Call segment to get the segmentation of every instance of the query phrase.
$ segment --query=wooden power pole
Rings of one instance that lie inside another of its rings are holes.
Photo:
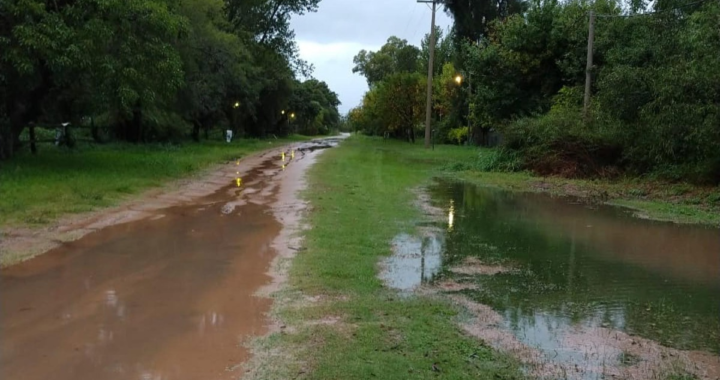
[[[434,55],[436,40],[435,26],[436,18],[436,0],[416,0],[420,3],[432,3],[432,15],[430,39],[428,72],[427,87],[426,117],[425,128],[425,148],[431,148],[431,135],[432,113],[432,88],[434,69]]]
[[[588,46],[587,52],[586,75],[584,98],[583,118],[587,121],[590,103],[591,95],[592,72],[593,62],[594,29],[595,23],[595,14],[591,9],[589,16],[589,23]]]

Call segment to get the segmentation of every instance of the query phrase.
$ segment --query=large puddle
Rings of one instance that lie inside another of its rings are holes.
[[[241,373],[241,365],[249,356],[243,341],[266,330],[266,316],[271,300],[254,296],[259,287],[269,282],[268,269],[276,253],[271,244],[280,231],[283,211],[272,207],[278,199],[283,177],[296,180],[312,161],[315,150],[333,146],[336,139],[302,144],[281,158],[279,152],[270,154],[239,181],[228,179],[228,184],[214,194],[186,204],[157,211],[153,217],[141,221],[111,226],[31,260],[0,271],[0,378],[10,380],[55,379],[59,380],[106,379],[170,380],[181,379],[236,379]]]
[[[480,327],[489,331],[491,325],[512,334],[509,338],[517,342],[504,347],[521,345],[542,361],[563,364],[559,372],[570,378],[609,378],[614,375],[623,378],[661,378],[662,373],[652,371],[662,361],[671,362],[676,355],[698,367],[694,374],[701,379],[720,375],[720,229],[686,226],[637,219],[626,209],[582,205],[569,199],[555,199],[545,195],[512,193],[464,184],[441,182],[431,188],[432,204],[443,210],[446,220],[439,226],[445,231],[441,273],[436,276],[456,284],[451,293],[475,305],[489,305],[498,320]],[[493,331],[484,338],[503,347],[503,332]],[[567,376],[568,369],[577,371],[577,376]],[[633,369],[623,372],[616,369],[622,366]],[[415,275],[416,284],[425,279]]]

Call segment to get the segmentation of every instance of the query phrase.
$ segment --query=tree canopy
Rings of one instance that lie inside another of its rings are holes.
[[[422,125],[425,115],[425,102],[427,79],[427,57],[429,57],[429,34],[424,38],[421,48],[411,45],[406,41],[393,36],[376,52],[360,51],[354,60],[356,65],[352,72],[365,76],[371,89],[364,97],[362,106],[351,111],[348,115],[348,121],[354,129],[368,133],[406,139],[413,142]],[[434,98],[433,113],[439,118],[444,118],[452,111],[450,104],[457,95],[459,88],[455,80],[457,73],[451,61],[454,47],[451,34],[447,38],[439,27],[437,28],[438,44],[435,73],[440,76],[433,86]],[[442,128],[439,132],[440,141],[444,141],[449,131]]]
[[[353,73],[358,73],[366,77],[369,86],[373,86],[394,74],[401,73],[409,73],[416,72],[419,68],[419,61],[420,51],[417,47],[408,44],[407,40],[401,39],[393,36],[389,38],[379,51],[375,52],[362,50],[354,57],[354,64]]]
[[[190,135],[196,139],[214,128],[231,128],[241,135],[260,136],[290,132],[287,119],[281,112],[297,97],[292,90],[302,91],[303,85],[297,78],[310,78],[312,66],[301,60],[289,22],[292,16],[315,11],[320,0],[52,0],[8,0],[0,3],[0,158],[9,158],[20,144],[19,135],[31,123],[57,125],[64,121],[78,126],[89,119],[106,132],[105,137],[134,142],[171,140]],[[328,101],[327,94],[315,91],[308,102],[319,102],[327,115],[322,124],[327,128],[337,128],[337,97]]]
[[[433,90],[433,127],[437,141],[489,145],[491,135],[500,138],[507,157],[520,160],[520,164],[508,166],[530,169],[540,173],[570,176],[615,176],[621,173],[649,174],[670,179],[716,184],[720,182],[720,91],[720,34],[717,26],[720,4],[710,1],[669,0],[653,2],[630,0],[565,1],[545,0],[488,2],[473,0],[446,2],[446,10],[454,19],[453,30],[445,37],[439,32]],[[356,58],[356,72],[365,76],[371,86],[361,106],[350,113],[348,121],[357,130],[378,134],[394,131],[398,124],[390,121],[423,105],[419,97],[412,106],[404,104],[413,90],[397,77],[397,52],[402,41],[392,37],[378,52],[361,52]],[[582,110],[590,10],[596,14],[590,109],[585,116]],[[415,73],[425,75],[429,56],[426,37],[421,46]],[[421,121],[415,118],[416,130],[422,129]]]

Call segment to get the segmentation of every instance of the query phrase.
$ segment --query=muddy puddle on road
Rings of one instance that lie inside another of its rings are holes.
[[[629,210],[609,207],[592,207],[540,194],[518,194],[464,184],[441,182],[431,188],[431,203],[445,220],[436,224],[435,239],[444,243],[439,256],[431,249],[430,261],[438,267],[429,279],[426,267],[405,265],[403,271],[394,271],[392,263],[398,263],[398,253],[416,258],[417,263],[426,263],[424,245],[407,237],[395,241],[411,253],[395,248],[396,255],[388,259],[386,277],[396,278],[396,288],[408,288],[426,282],[434,282],[442,292],[465,306],[471,312],[462,324],[465,330],[498,348],[512,353],[531,366],[533,375],[540,377],[590,379],[611,378],[662,379],[673,373],[689,373],[700,379],[720,379],[720,229],[695,226],[685,226],[633,218]]]
[[[275,206],[290,207],[280,194],[290,192],[293,185],[286,182],[297,180],[314,159],[316,150],[333,146],[337,141],[303,143],[283,162],[278,152],[270,154],[257,166],[244,175],[240,187],[233,181],[215,193],[186,205],[159,210],[153,217],[140,221],[108,227],[29,261],[0,271],[0,378],[7,380],[55,379],[60,380],[109,379],[167,380],[186,379],[237,379],[242,373],[242,364],[249,354],[244,345],[248,338],[265,333],[271,300],[254,296],[256,291],[271,280],[267,273],[277,253],[271,244],[281,230],[284,210]]]

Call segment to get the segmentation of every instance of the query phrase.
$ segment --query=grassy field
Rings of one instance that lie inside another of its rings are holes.
[[[162,145],[139,145],[117,144],[83,146],[70,151],[43,145],[39,154],[35,156],[24,152],[7,162],[0,162],[0,227],[43,225],[54,221],[64,214],[79,213],[113,205],[130,195],[164,184],[169,180],[185,177],[215,164],[241,157],[255,151],[306,138],[297,136],[288,139],[270,140],[237,140],[230,144],[217,141],[207,141],[200,143],[188,143],[180,146]]]
[[[416,196],[409,190],[428,181],[432,170],[449,158],[456,159],[466,153],[456,149],[438,150],[417,161],[415,156],[395,154],[403,145],[353,138],[343,143],[342,147],[325,152],[317,165],[310,169],[308,191],[303,195],[313,208],[306,221],[313,227],[305,233],[304,248],[294,260],[290,275],[290,294],[304,306],[281,307],[280,316],[297,333],[272,335],[266,343],[279,352],[291,352],[298,356],[299,363],[285,358],[273,362],[259,378],[366,379],[522,379],[518,364],[473,339],[464,336],[454,321],[460,312],[447,302],[432,297],[402,296],[385,288],[377,277],[379,259],[390,254],[390,241],[397,233],[413,230],[414,223],[423,219],[419,211],[413,204]],[[306,296],[321,302],[301,302]]]

